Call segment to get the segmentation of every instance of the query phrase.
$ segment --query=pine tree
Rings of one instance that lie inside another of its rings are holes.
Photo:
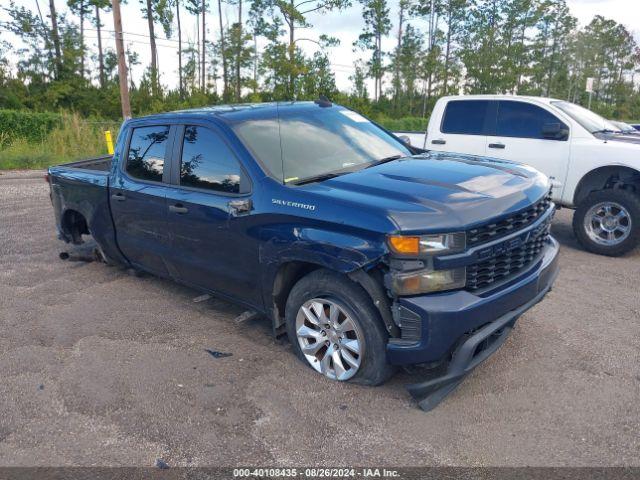
[[[368,72],[370,77],[374,79],[374,96],[375,100],[379,100],[382,96],[382,81],[385,69],[383,62],[384,53],[382,50],[382,38],[388,35],[391,29],[391,23],[389,15],[389,9],[386,0],[360,0],[363,10],[364,29],[354,44],[357,48],[371,51],[371,57],[368,63]]]

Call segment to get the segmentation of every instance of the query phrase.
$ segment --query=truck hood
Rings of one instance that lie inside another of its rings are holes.
[[[332,197],[327,201],[354,204],[354,213],[359,205],[374,209],[390,218],[400,232],[407,233],[421,233],[463,230],[527,207],[544,196],[551,187],[548,178],[533,168],[495,159],[465,155],[431,152],[422,155],[400,159],[345,175],[316,184],[316,192]]]
[[[628,143],[635,144],[640,144],[640,131],[639,134],[623,134],[603,133],[599,133],[593,134],[596,138],[607,141]]]

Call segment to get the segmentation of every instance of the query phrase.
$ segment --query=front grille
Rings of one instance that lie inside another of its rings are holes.
[[[507,279],[524,270],[538,259],[550,234],[549,229],[550,223],[537,236],[529,238],[526,242],[517,247],[476,264],[467,267],[466,280],[466,290],[475,291],[487,287],[496,282]]]
[[[467,247],[471,247],[506,236],[514,232],[525,228],[530,225],[546,211],[552,203],[550,191],[547,195],[531,206],[496,222],[484,225],[467,231]]]

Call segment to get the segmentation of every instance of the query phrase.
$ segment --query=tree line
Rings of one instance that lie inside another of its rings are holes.
[[[208,104],[317,98],[321,94],[374,116],[399,117],[426,117],[439,96],[460,93],[511,93],[557,97],[586,105],[586,78],[594,78],[593,108],[609,117],[640,119],[640,94],[636,79],[640,66],[640,50],[630,31],[624,25],[597,15],[581,29],[563,0],[400,0],[392,16],[389,0],[218,0],[136,0],[147,23],[147,32],[125,33],[126,58],[129,69],[141,61],[131,45],[143,44],[149,50],[151,60],[138,80],[130,79],[131,104],[135,114]],[[44,111],[73,110],[87,116],[118,118],[120,110],[113,33],[102,21],[110,8],[110,0],[67,0],[65,13],[59,13],[62,0],[35,1],[35,11],[9,1],[0,29],[0,108]],[[350,46],[361,57],[353,66],[349,91],[338,91],[329,50],[339,42],[326,34],[314,39],[306,36],[313,14],[336,15],[352,5],[361,9],[363,26]],[[157,41],[172,41],[178,58],[178,86],[171,88],[163,84]],[[317,51],[308,56],[299,45],[303,42],[314,42]],[[197,25],[196,32],[183,32],[186,18]],[[234,18],[226,22],[222,10],[231,8]],[[19,38],[20,42],[9,41],[8,32]],[[98,48],[89,48],[95,38]],[[384,49],[391,39],[394,47]]]

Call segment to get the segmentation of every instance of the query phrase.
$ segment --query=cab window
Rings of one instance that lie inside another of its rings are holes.
[[[446,107],[441,127],[441,133],[475,135],[486,135],[490,134],[486,130],[486,120],[490,102],[486,100],[456,100],[448,102]]]
[[[126,165],[126,172],[132,177],[143,180],[149,181],[162,182],[163,170],[167,143],[169,135],[169,126],[152,126],[148,127],[142,127],[133,129],[129,147]]]
[[[567,129],[566,125],[554,115],[542,108],[528,103],[513,101],[500,101],[498,109],[496,132],[496,136],[538,139],[545,139],[543,132],[545,124],[560,124]]]
[[[244,174],[236,158],[227,145],[213,132],[205,127],[189,125],[185,127],[183,142],[180,169],[180,185],[188,187],[227,193],[241,193],[241,183],[244,184],[243,178]]]

